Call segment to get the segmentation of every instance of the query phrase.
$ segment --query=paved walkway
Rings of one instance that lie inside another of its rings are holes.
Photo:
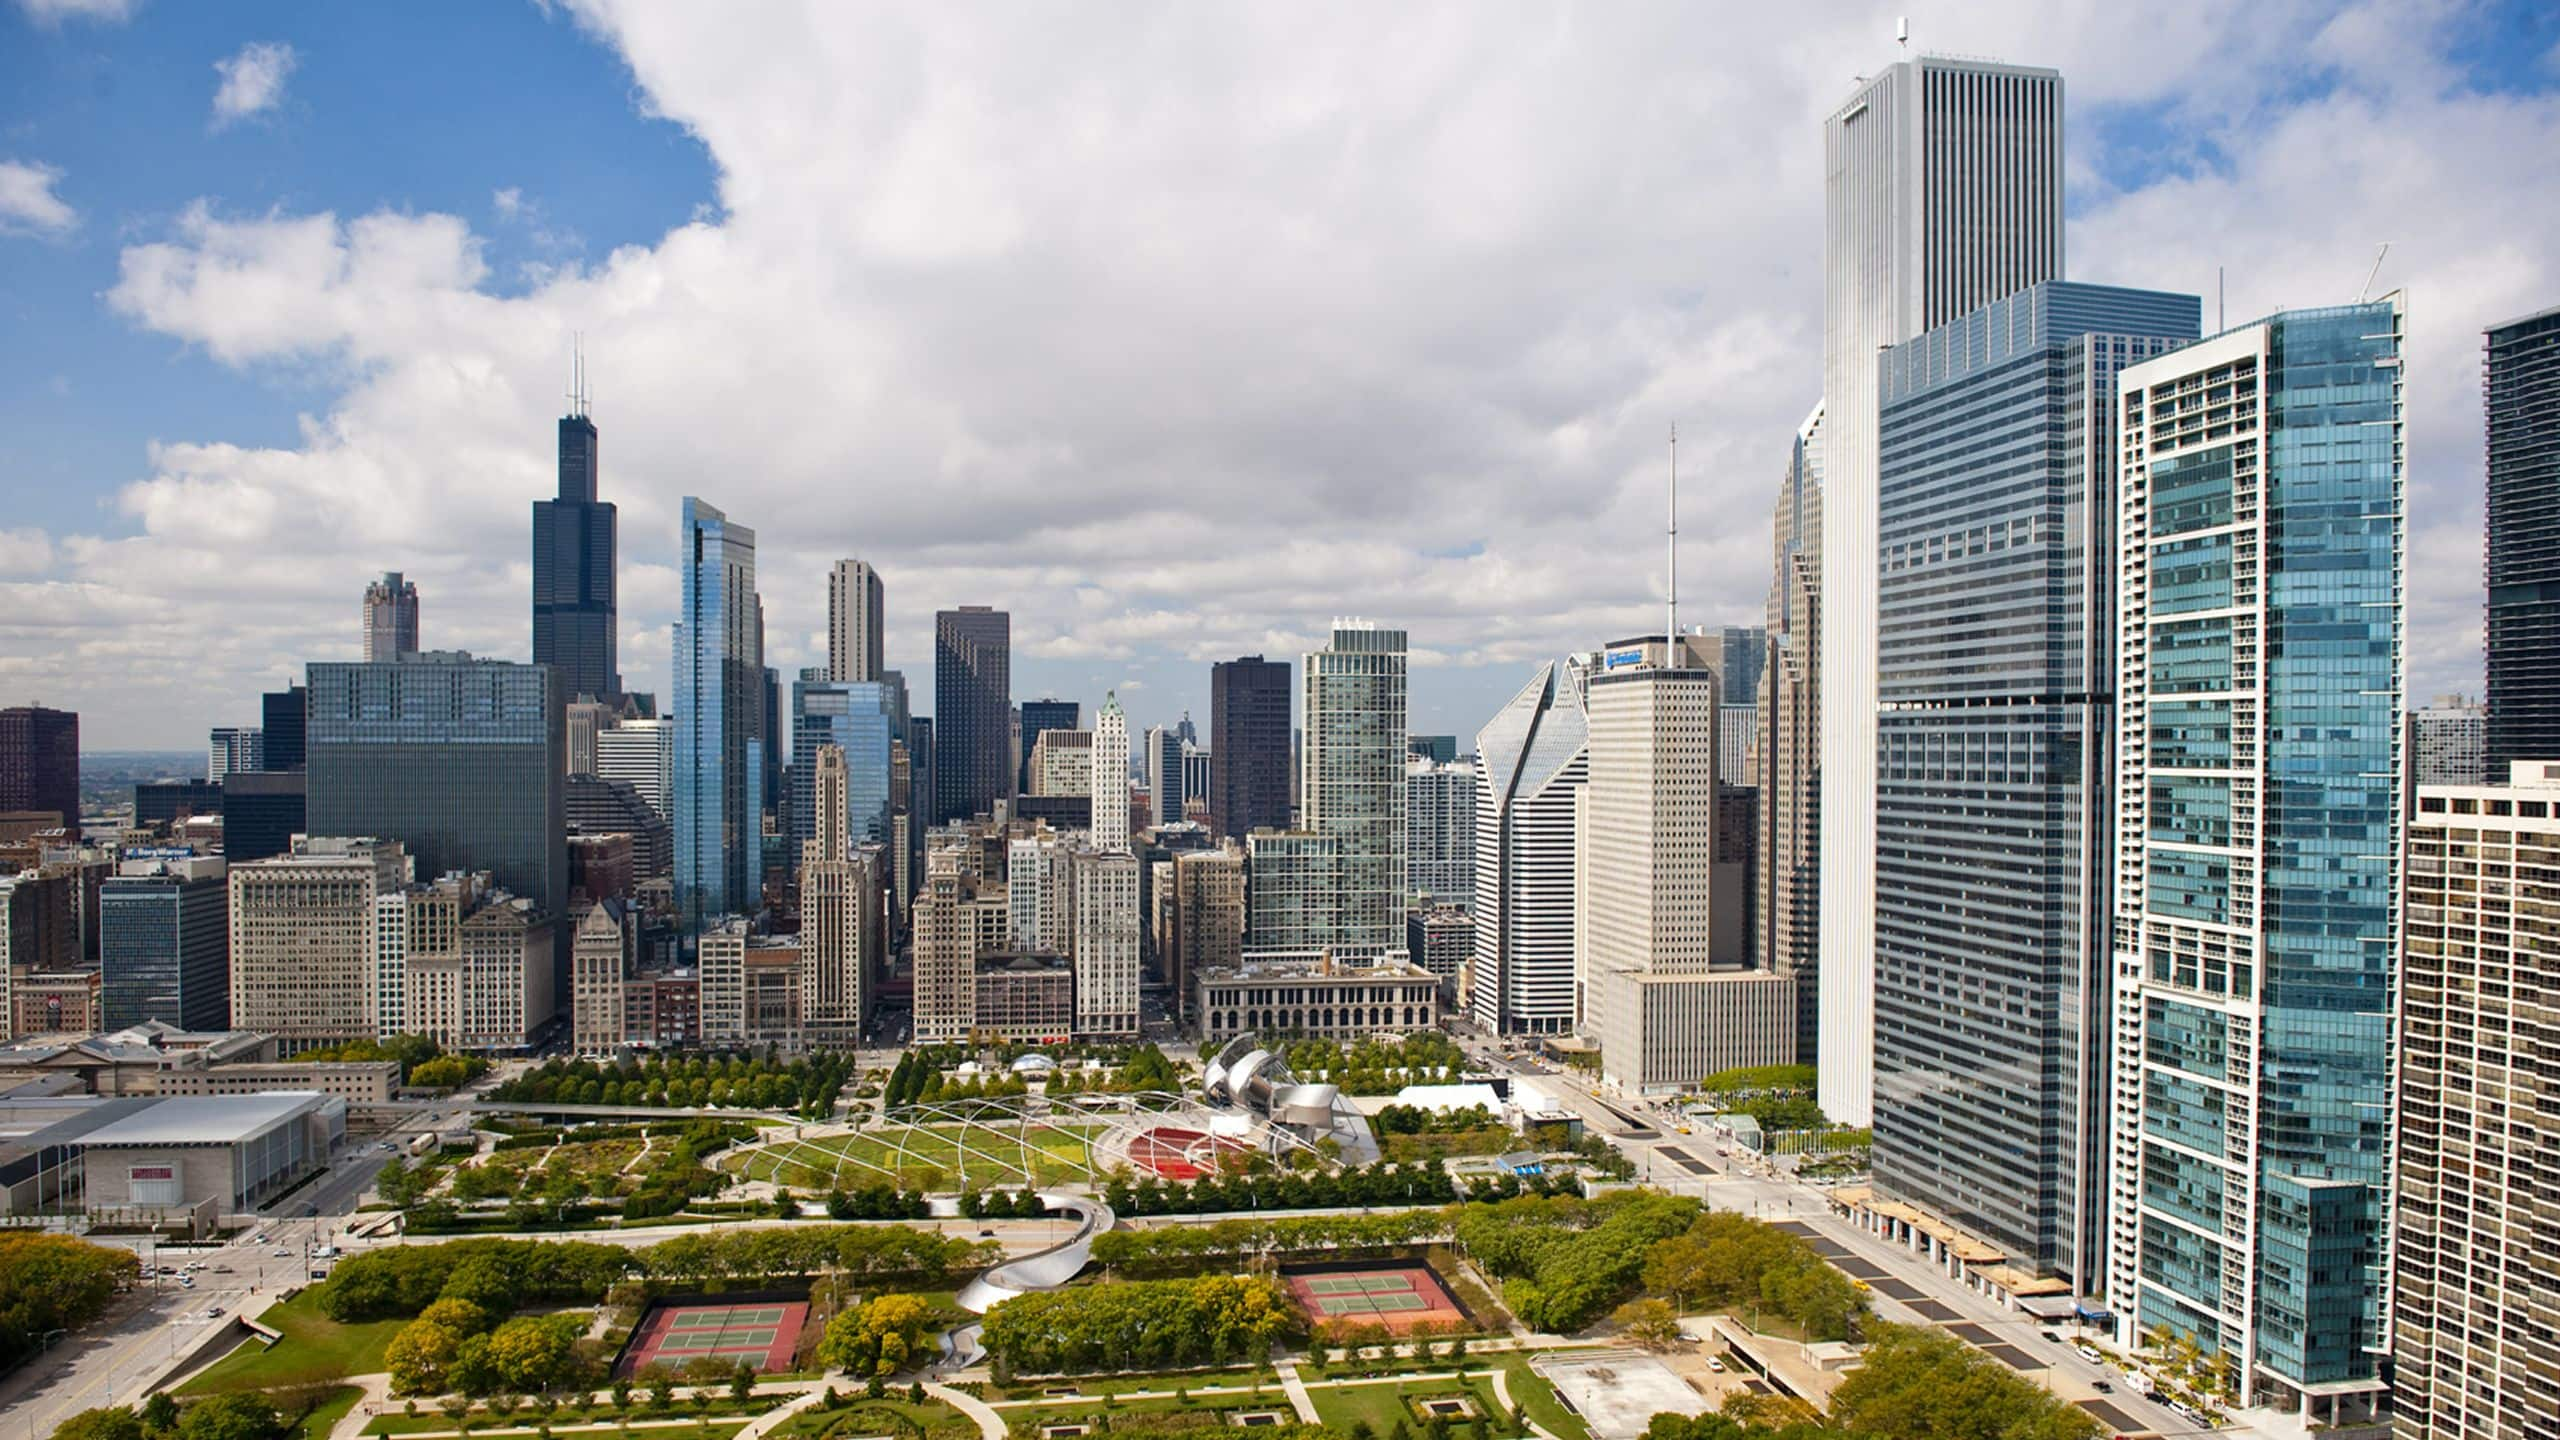
[[[1308,1390],[1300,1375],[1294,1360],[1283,1359],[1276,1367],[1282,1386],[1302,1423],[1318,1424],[1318,1415]]]
[[[1006,1440],[1007,1428],[1005,1421],[992,1407],[975,1396],[947,1385],[929,1382],[924,1386],[927,1394],[952,1405],[977,1422],[984,1440]]]

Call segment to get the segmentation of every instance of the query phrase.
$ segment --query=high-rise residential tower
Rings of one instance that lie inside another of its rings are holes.
[[[1097,717],[1090,748],[1091,828],[1095,850],[1108,853],[1130,850],[1129,753],[1129,736],[1126,719],[1116,700],[1116,692],[1108,692]]]
[[[1819,895],[1821,492],[1819,473],[1821,410],[1818,403],[1796,432],[1773,518],[1773,566],[1764,619],[1769,642],[1757,723],[1755,782],[1758,786],[1754,955],[1759,967],[1795,978],[1798,1056],[1819,1054]]]
[[[1878,364],[1882,350],[2064,271],[2062,80],[2054,71],[1926,55],[1897,62],[1871,77],[1826,122],[1826,248],[1824,402],[1821,450],[1823,581],[1821,667],[1821,1107],[1838,1124],[1865,1125],[1871,1114],[1876,721]]]
[[[1022,760],[1016,786],[1021,793],[1034,793],[1032,757],[1042,734],[1055,730],[1073,731],[1081,728],[1081,707],[1078,701],[1044,698],[1024,701],[1020,708],[1022,723],[1021,736]]]
[[[1292,755],[1290,666],[1255,655],[1215,663],[1212,668],[1210,824],[1217,833],[1243,838],[1259,828],[1286,828],[1289,823]]]
[[[1302,823],[1305,829],[1341,841],[1341,939],[1335,952],[1344,959],[1404,959],[1406,840],[1404,775],[1407,750],[1407,648],[1405,632],[1362,620],[1336,619],[1326,648],[1305,655]]]
[[[553,666],[564,699],[618,700],[622,693],[618,665],[617,567],[618,517],[616,505],[599,500],[598,434],[581,393],[573,396],[571,413],[558,420],[556,495],[533,503],[531,605],[534,662]]]
[[[368,583],[362,602],[363,659],[368,662],[392,662],[421,650],[417,587],[399,572],[385,572],[378,580]]]
[[[2512,762],[2506,785],[2420,785],[2409,821],[2406,936],[2400,978],[2395,1229],[2392,1284],[2393,1420],[2397,1440],[2464,1440],[2464,1436],[2554,1440],[2560,1433],[2554,1376],[2560,1376],[2560,1209],[2552,1206],[2552,1137],[2560,1132],[2560,1094],[2548,1081],[2551,1058],[2560,1054],[2560,1008],[2550,1003],[2560,968],[2560,934],[2539,917],[2560,911],[2560,762]]]
[[[710,917],[751,909],[760,896],[764,756],[761,609],[756,592],[755,533],[696,497],[685,497],[680,536],[680,612],[673,629],[671,670],[674,708],[672,821],[675,841],[675,900],[688,926],[697,928]]]
[[[2127,369],[2119,382],[2115,955],[2108,1301],[2126,1341],[2162,1326],[2225,1358],[2242,1399],[2330,1406],[2375,1389],[2384,1344],[2401,786],[2403,492],[2402,312],[2398,299],[2278,314]]]
[[[2201,303],[2191,296],[2045,281],[1928,331],[1884,356],[1880,412],[1877,828],[1874,927],[1874,1175],[1878,1192],[1913,1203],[2002,1248],[2018,1270],[2068,1277],[2083,1296],[2102,1290],[2109,1033],[2110,758],[2114,737],[2114,408],[2119,371],[2195,339]]]
[[[826,678],[836,682],[880,682],[884,666],[884,588],[879,574],[868,561],[848,558],[836,561],[830,573],[829,602],[829,662]]]
[[[79,824],[79,726],[77,713],[34,705],[0,709],[0,811],[53,811],[76,838]]]
[[[2560,757],[2560,306],[2488,330],[2485,345],[2487,603],[2485,637],[2489,765],[2493,776],[2514,760]]]
[[[1011,796],[1016,770],[1012,750],[1010,684],[1010,614],[984,606],[964,606],[935,614],[934,821],[941,824],[990,812],[996,801]]]
[[[2446,695],[2410,711],[2406,745],[2410,784],[2482,784],[2490,779],[2486,757],[2487,725],[2485,708],[2459,695]]]
[[[1475,738],[1479,771],[1474,805],[1473,906],[1475,920],[1469,996],[1475,1024],[1493,1035],[1564,1034],[1575,1022],[1575,814],[1589,759],[1585,670],[1572,662],[1546,662]]]
[[[1407,852],[1407,892],[1418,907],[1449,906],[1472,908],[1475,897],[1475,872],[1477,769],[1471,761],[1436,762],[1413,756],[1406,765]]]

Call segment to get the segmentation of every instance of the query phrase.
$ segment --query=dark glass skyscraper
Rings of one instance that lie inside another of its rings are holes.
[[[169,858],[127,861],[122,873],[104,880],[99,895],[102,1009],[105,1027],[116,1031],[152,1020],[194,1031],[223,1030],[229,1023],[229,955],[226,862],[220,858]]]
[[[2002,1246],[2021,1268],[2070,1276],[2083,1294],[2097,1294],[2107,1199],[2104,1180],[2109,756],[2112,726],[2114,396],[2119,370],[2195,338],[2201,303],[2193,297],[2046,281],[1924,333],[1881,357],[1876,892],[1874,1171],[1879,1190],[1919,1204]]]
[[[622,694],[617,659],[616,557],[618,512],[612,503],[598,501],[598,431],[580,407],[559,421],[557,497],[533,504],[532,559],[533,661],[554,667],[563,702],[585,696],[607,701]]]
[[[1081,727],[1080,702],[1044,698],[1022,702],[1021,761],[1016,780],[1017,792],[1028,794],[1031,789],[1029,769],[1033,748],[1041,734],[1049,730],[1073,731]]]
[[[490,870],[498,884],[560,916],[568,899],[563,800],[564,709],[548,667],[430,651],[397,663],[313,663],[308,667],[307,834],[398,840],[413,857],[421,880],[456,870]]]
[[[1260,828],[1286,829],[1289,823],[1292,757],[1292,681],[1290,664],[1253,655],[1213,664],[1209,809],[1212,827],[1223,835],[1243,837]]]
[[[0,709],[0,811],[55,811],[76,836],[79,819],[79,741],[77,713],[37,706]]]
[[[935,640],[935,823],[944,823],[990,811],[995,800],[1012,795],[1014,772],[1011,729],[1009,614],[982,605],[937,612]]]
[[[290,685],[284,690],[262,695],[262,726],[264,733],[263,769],[269,771],[293,771],[303,769],[306,763],[305,750],[307,691],[300,685]]]
[[[2486,576],[2487,756],[2490,780],[2503,783],[2511,760],[2560,758],[2560,307],[2488,330],[2486,341],[2485,392],[2487,465]]]
[[[307,833],[307,772],[299,767],[292,770],[235,772],[224,779],[221,798],[225,857],[237,865],[286,853],[295,834]]]

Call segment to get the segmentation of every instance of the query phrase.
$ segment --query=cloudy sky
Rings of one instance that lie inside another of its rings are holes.
[[[1591,645],[1659,616],[1664,433],[1681,432],[1684,618],[1756,621],[1767,579],[1768,515],[1790,433],[1819,391],[1821,122],[1910,17],[1915,47],[2058,66],[2067,75],[2072,278],[2212,293],[2222,266],[2231,317],[2352,299],[2387,240],[2379,286],[2410,292],[2412,695],[2479,687],[2479,331],[2560,298],[2560,19],[2536,4],[1671,5],[669,5],[600,0],[458,7],[182,5],[170,0],[0,0],[0,698],[79,708],[88,748],[193,746],[307,661],[353,655],[364,579],[392,567],[417,579],[430,646],[526,655],[529,501],[546,494],[573,333],[586,336],[608,497],[621,504],[623,667],[634,688],[663,688],[679,498],[698,493],[758,530],[773,664],[822,660],[826,564],[860,554],[887,577],[890,657],[923,682],[935,607],[990,602],[1014,613],[1016,696],[1122,694],[1137,724],[1207,713],[1207,662],[1246,651],[1295,656],[1339,613],[1402,623],[1416,648],[1412,728],[1471,735],[1538,656]]]

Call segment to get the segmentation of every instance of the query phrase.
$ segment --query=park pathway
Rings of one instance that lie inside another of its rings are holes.
[[[925,1386],[926,1393],[955,1407],[975,1421],[981,1430],[982,1440],[1006,1440],[1007,1430],[1005,1421],[995,1410],[977,1397],[945,1384],[927,1382]]]
[[[1282,1359],[1276,1367],[1279,1378],[1300,1420],[1307,1424],[1318,1424],[1318,1414],[1308,1390],[1301,1377],[1294,1359]]]

